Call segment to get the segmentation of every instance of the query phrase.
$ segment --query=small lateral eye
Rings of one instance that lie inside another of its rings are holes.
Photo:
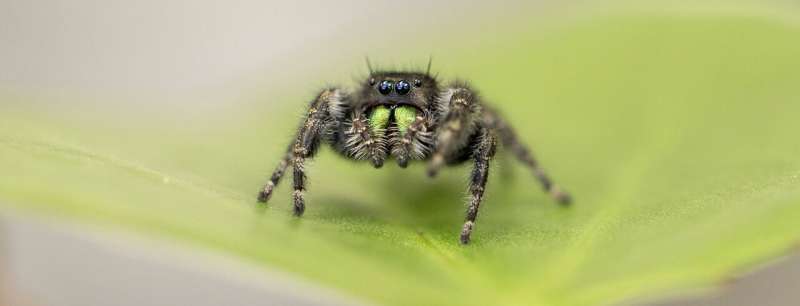
[[[369,85],[372,86],[376,84],[376,82],[375,78],[370,78],[369,81]]]
[[[418,79],[415,79],[414,82],[414,86],[416,87],[420,87],[422,85],[422,81]]]
[[[401,80],[395,85],[395,89],[396,91],[399,95],[403,95],[407,94],[410,90],[411,85],[407,82],[405,80]]]
[[[378,86],[378,90],[381,94],[386,95],[387,95],[392,92],[393,84],[392,82],[387,80],[383,80]]]

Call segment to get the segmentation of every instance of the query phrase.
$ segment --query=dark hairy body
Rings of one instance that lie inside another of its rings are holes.
[[[411,160],[427,161],[427,174],[433,177],[445,166],[471,161],[474,167],[470,175],[469,192],[470,196],[464,225],[461,230],[460,241],[465,244],[469,242],[479,210],[489,173],[490,163],[495,154],[498,142],[509,150],[533,172],[543,188],[560,203],[567,204],[570,200],[569,195],[551,181],[534,158],[530,150],[520,142],[514,130],[493,110],[485,105],[480,96],[465,83],[459,81],[442,88],[436,78],[427,73],[402,71],[372,71],[360,88],[352,93],[340,88],[326,88],[312,101],[292,143],[258,196],[259,201],[266,202],[289,167],[293,176],[293,195],[294,215],[301,216],[305,209],[304,193],[306,189],[305,161],[314,156],[321,144],[326,143],[345,158],[368,161],[376,168],[382,167],[387,160],[394,159],[399,166],[405,168]]]

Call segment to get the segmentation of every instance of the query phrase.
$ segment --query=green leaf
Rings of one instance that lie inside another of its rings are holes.
[[[184,120],[176,124],[148,118],[151,113],[105,106],[92,115],[84,104],[67,108],[8,95],[0,116],[0,198],[8,207],[177,238],[291,272],[373,302],[396,305],[570,305],[605,304],[722,281],[729,274],[781,254],[800,239],[800,119],[800,27],[765,17],[709,16],[680,16],[676,14],[584,19],[571,25],[490,38],[467,49],[446,50],[450,56],[436,63],[441,71],[468,78],[512,123],[556,181],[573,193],[576,203],[567,209],[557,206],[541,192],[532,176],[504,153],[494,162],[487,194],[470,246],[459,246],[458,233],[462,223],[468,166],[446,170],[439,179],[427,179],[420,163],[403,170],[389,164],[378,172],[367,164],[351,163],[325,149],[309,167],[311,184],[304,218],[291,218],[289,183],[280,185],[267,209],[257,208],[255,194],[284,150],[305,95],[285,94],[291,109],[250,107],[208,119],[192,119],[167,110],[158,117]]]

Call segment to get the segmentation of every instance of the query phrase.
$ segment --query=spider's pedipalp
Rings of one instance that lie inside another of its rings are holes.
[[[414,120],[405,130],[400,137],[396,138],[392,146],[392,154],[400,167],[405,168],[411,159],[423,159],[430,153],[433,134],[428,130],[432,123],[425,116],[419,115]]]
[[[344,136],[344,149],[347,155],[354,159],[361,160],[369,159],[374,168],[381,168],[386,157],[386,142],[384,137],[376,137],[376,134],[383,134],[383,131],[378,129],[374,130],[370,130],[369,121],[363,113],[357,115],[353,113],[353,118],[345,123],[351,125],[345,129]]]

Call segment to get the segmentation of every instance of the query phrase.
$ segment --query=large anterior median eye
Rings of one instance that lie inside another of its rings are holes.
[[[398,95],[404,95],[408,93],[410,90],[411,85],[407,82],[404,80],[402,80],[397,83],[396,82],[395,89]]]
[[[402,105],[395,108],[394,113],[395,122],[399,131],[401,135],[406,133],[408,128],[416,119],[417,113],[417,109],[411,106],[406,105]]]
[[[372,109],[369,115],[369,125],[370,129],[374,135],[382,135],[385,131],[388,125],[391,114],[391,111],[388,107],[380,105],[382,106],[377,106]]]
[[[387,80],[382,80],[378,86],[378,90],[381,94],[386,95],[387,95],[391,92],[393,87],[393,83],[392,82]]]

